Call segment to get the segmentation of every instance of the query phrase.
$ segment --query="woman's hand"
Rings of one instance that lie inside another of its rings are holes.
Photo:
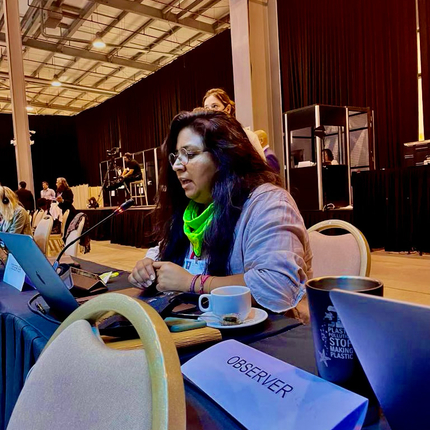
[[[56,199],[58,203],[61,203],[65,200],[60,196],[58,196]]]
[[[145,258],[138,261],[132,271],[128,278],[129,282],[136,286],[136,287],[145,289],[151,286],[155,280],[156,276],[155,271],[153,267],[154,260],[149,258]]]
[[[170,262],[160,262],[158,261],[153,263],[153,267],[157,272],[157,287],[156,285],[158,291],[170,291],[174,290],[188,292],[191,282],[194,276],[178,265]]]

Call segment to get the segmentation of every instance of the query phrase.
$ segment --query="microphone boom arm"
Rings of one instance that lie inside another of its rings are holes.
[[[117,215],[122,213],[130,207],[135,203],[133,199],[130,199],[123,203],[108,216],[97,223],[72,241],[67,244],[61,251],[57,257],[53,264],[54,267],[59,264],[60,260],[64,253],[68,248],[97,227],[101,224],[113,217]]]

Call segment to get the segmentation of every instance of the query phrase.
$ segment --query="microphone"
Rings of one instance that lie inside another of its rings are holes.
[[[129,199],[123,203],[110,214],[105,218],[100,221],[96,224],[84,232],[79,236],[64,247],[59,254],[53,264],[54,269],[56,270],[59,264],[59,262],[64,253],[68,248],[97,227],[111,218],[117,215],[122,213],[129,208],[135,203],[134,199]]]
[[[115,215],[123,213],[123,212],[131,207],[135,203],[134,199],[129,199],[123,203],[116,209],[115,210],[112,216]],[[106,221],[104,220],[100,221],[102,222]],[[107,217],[106,219],[108,219]]]

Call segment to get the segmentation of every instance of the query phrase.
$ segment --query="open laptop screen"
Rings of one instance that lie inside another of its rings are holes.
[[[329,295],[345,328],[370,383],[381,405],[390,426],[393,430],[405,430],[430,428],[430,411],[428,406],[430,397],[430,307],[407,303],[374,296],[337,290],[332,290]]]
[[[61,317],[66,317],[71,313],[79,306],[76,300],[37,245],[31,236],[18,234],[6,233],[0,233],[0,239],[15,258],[26,274],[55,314]]]

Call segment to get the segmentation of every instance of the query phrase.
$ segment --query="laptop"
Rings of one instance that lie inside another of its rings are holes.
[[[378,399],[389,424],[392,430],[430,429],[430,307],[402,302],[375,296],[338,290],[332,290],[330,296],[350,339],[370,383]]]
[[[85,301],[92,297],[86,297],[81,301],[76,300],[72,293],[54,269],[46,257],[41,251],[31,236],[18,234],[0,232],[0,242],[3,242],[8,250],[15,258],[30,280],[34,285],[49,307],[50,314],[59,320],[63,320],[82,304]],[[144,301],[151,306],[163,317],[169,315],[173,308],[184,301],[185,293],[175,292],[160,293],[154,296],[149,297],[140,289],[131,286],[123,290],[115,291]]]

